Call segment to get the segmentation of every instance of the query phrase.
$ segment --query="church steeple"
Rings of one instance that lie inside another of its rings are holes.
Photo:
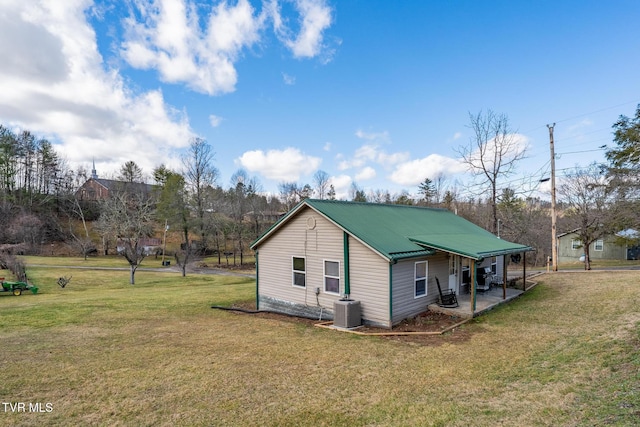
[[[91,178],[93,179],[97,179],[98,177],[95,166],[95,160],[93,160],[93,167],[91,173]]]

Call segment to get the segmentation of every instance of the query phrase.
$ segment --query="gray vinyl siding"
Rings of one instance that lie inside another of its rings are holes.
[[[392,297],[393,305],[393,316],[392,323],[396,324],[409,317],[411,317],[427,310],[428,305],[437,301],[439,296],[435,278],[437,276],[443,289],[448,288],[448,260],[444,253],[439,253],[433,256],[400,261],[393,266],[393,293]],[[415,262],[428,261],[427,291],[426,296],[416,298],[414,285],[415,267]]]

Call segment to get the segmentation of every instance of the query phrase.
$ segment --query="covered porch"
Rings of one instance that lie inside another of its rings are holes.
[[[470,318],[478,316],[500,305],[511,301],[517,298],[525,292],[521,289],[497,287],[493,287],[489,290],[484,292],[477,292],[475,296],[476,301],[475,310],[472,309],[473,299],[473,295],[468,293],[457,296],[459,306],[454,308],[442,307],[435,303],[427,306],[428,310],[462,318]]]

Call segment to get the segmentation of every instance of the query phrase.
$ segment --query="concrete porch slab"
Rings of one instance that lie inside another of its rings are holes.
[[[427,308],[432,311],[462,318],[470,318],[478,316],[502,304],[509,302],[523,294],[524,291],[512,288],[506,288],[506,298],[503,298],[503,288],[492,288],[491,290],[483,292],[478,292],[476,296],[476,309],[475,314],[471,312],[471,294],[463,294],[457,296],[459,307],[455,308],[451,308],[441,307],[436,304],[430,304]]]

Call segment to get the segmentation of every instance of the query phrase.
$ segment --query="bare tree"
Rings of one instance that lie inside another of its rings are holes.
[[[280,201],[285,205],[287,211],[289,210],[298,203],[303,200],[311,197],[313,190],[309,184],[305,184],[304,186],[300,186],[295,182],[283,182],[279,184]]]
[[[147,254],[144,247],[144,240],[152,235],[154,223],[154,201],[142,193],[122,191],[112,194],[109,198],[103,201],[101,207],[101,214],[98,220],[101,224],[100,228],[109,230],[119,239],[120,253],[128,262],[130,266],[130,284],[135,284],[135,272]]]
[[[510,127],[508,117],[504,114],[497,114],[490,110],[474,115],[470,113],[470,127],[474,133],[468,145],[459,147],[458,152],[462,160],[469,168],[472,173],[482,179],[481,189],[475,195],[490,194],[488,200],[491,208],[493,220],[491,232],[496,232],[498,219],[497,210],[498,189],[499,181],[514,173],[518,161],[524,159],[527,148],[515,132]]]
[[[591,270],[589,251],[591,243],[615,231],[615,221],[616,215],[611,203],[611,199],[604,176],[600,168],[596,164],[584,169],[577,168],[566,174],[557,188],[558,194],[565,205],[566,218],[569,222],[568,226],[575,230],[581,242],[585,255],[585,270]]]
[[[96,250],[95,244],[93,242],[90,237],[84,210],[79,201],[76,197],[73,197],[71,201],[71,206],[69,214],[69,232],[73,240],[73,245],[83,256],[85,261],[90,253]],[[82,225],[82,234],[77,233],[74,229],[73,222],[74,218],[80,220]]]
[[[206,251],[207,243],[207,231],[205,215],[207,208],[207,189],[214,186],[218,176],[218,171],[213,164],[215,154],[206,140],[198,137],[192,139],[190,145],[188,153],[182,160],[184,170],[183,175],[188,188],[191,194],[194,206],[194,210],[196,217],[196,226],[201,242],[201,248]]]
[[[329,174],[322,170],[319,170],[314,174],[313,179],[315,186],[315,191],[318,196],[318,198],[322,200],[326,198],[329,190],[330,181],[329,183],[330,178]]]
[[[358,186],[356,182],[352,182],[349,189],[349,197],[352,201],[359,202],[367,202],[367,197],[365,192],[362,188]]]

